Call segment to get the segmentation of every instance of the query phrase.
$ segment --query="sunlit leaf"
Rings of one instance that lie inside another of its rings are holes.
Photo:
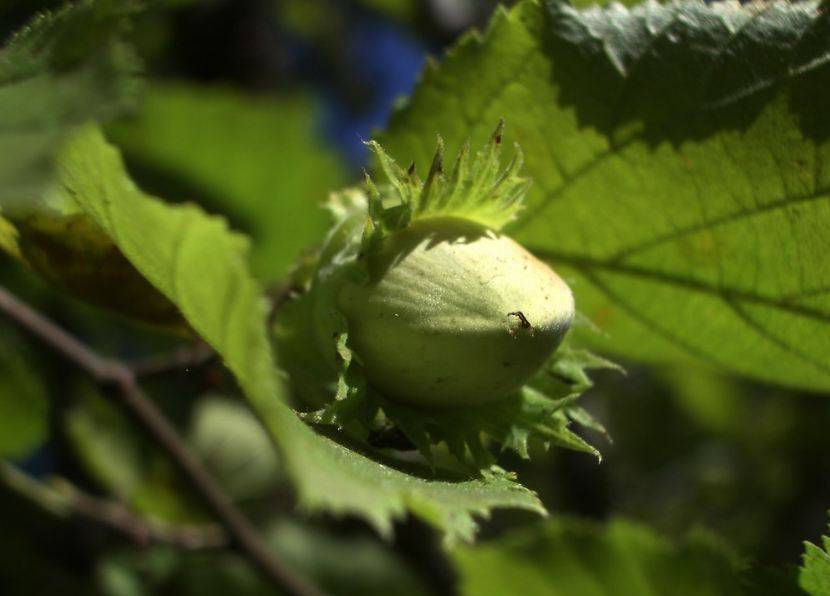
[[[799,585],[811,596],[830,596],[830,537],[822,536],[821,547],[806,541],[803,557],[803,565],[800,570]]]
[[[382,142],[405,163],[428,164],[435,133],[443,134],[451,154],[466,137],[481,143],[494,119],[507,118],[507,141],[519,140],[526,156],[526,172],[534,181],[523,218],[507,231],[552,264],[571,282],[579,308],[605,333],[593,343],[633,358],[655,361],[696,357],[763,380],[818,390],[830,389],[830,236],[826,233],[830,220],[830,123],[827,107],[830,96],[830,15],[815,2],[647,2],[629,10],[617,4],[581,11],[561,2],[525,0],[512,10],[498,10],[485,35],[468,34],[437,67],[429,67],[409,103],[396,114]]]
[[[266,305],[260,288],[247,269],[248,240],[230,231],[224,220],[208,216],[193,205],[171,206],[142,193],[126,175],[118,152],[106,142],[98,130],[90,126],[77,136],[64,152],[59,166],[64,191],[73,197],[80,209],[101,226],[135,267],[178,307],[195,330],[220,353],[281,451],[283,464],[295,485],[302,506],[311,509],[325,509],[336,514],[361,514],[382,532],[389,533],[392,521],[409,510],[446,532],[448,540],[472,538],[475,531],[474,514],[485,515],[494,507],[518,507],[538,512],[543,510],[535,496],[503,473],[494,473],[478,479],[458,481],[438,481],[412,475],[375,461],[329,439],[316,434],[286,406],[284,390],[275,373],[270,346],[266,333]]]

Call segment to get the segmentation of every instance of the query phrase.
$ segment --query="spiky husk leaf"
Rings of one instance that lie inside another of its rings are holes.
[[[374,141],[367,142],[387,180],[385,184],[377,185],[367,175],[366,186],[369,201],[368,210],[371,221],[369,235],[376,236],[402,229],[414,219],[438,216],[452,216],[476,222],[497,231],[515,219],[522,208],[523,198],[530,184],[529,179],[520,176],[523,160],[521,149],[515,144],[515,155],[507,168],[502,169],[500,160],[504,124],[501,120],[483,150],[471,157],[469,143],[464,144],[450,172],[445,172],[443,139],[438,135],[436,152],[425,181],[419,177],[415,163],[404,170],[386,152],[381,145]]]
[[[602,426],[574,402],[591,384],[585,370],[615,366],[587,352],[561,347],[526,385],[497,401],[478,405],[442,408],[422,407],[391,400],[368,382],[361,358],[350,343],[348,320],[338,305],[338,294],[345,283],[366,283],[369,277],[367,255],[376,254],[387,236],[403,230],[419,219],[456,217],[497,231],[512,220],[521,208],[522,196],[529,182],[518,175],[522,161],[520,150],[505,171],[499,164],[503,123],[499,124],[486,147],[471,159],[468,146],[463,148],[450,174],[445,174],[441,139],[427,178],[421,181],[414,165],[403,171],[377,143],[369,143],[387,180],[378,185],[367,175],[364,186],[332,195],[329,208],[337,221],[323,248],[311,292],[303,299],[309,306],[300,310],[309,315],[317,345],[329,367],[337,372],[328,389],[335,399],[305,416],[312,423],[334,425],[362,440],[368,440],[380,430],[394,428],[431,463],[442,443],[456,460],[480,472],[491,469],[495,449],[516,451],[521,457],[529,457],[528,443],[532,440],[589,453],[599,458],[599,452],[568,428],[573,421],[603,433]]]
[[[437,410],[419,408],[390,401],[367,384],[345,338],[340,337],[337,348],[347,353],[338,381],[337,400],[307,416],[312,422],[336,425],[364,439],[380,428],[394,427],[399,430],[428,461],[434,462],[437,448],[443,443],[456,460],[476,470],[486,470],[495,463],[492,445],[499,451],[511,450],[526,460],[530,457],[529,444],[534,439],[545,447],[555,446],[587,453],[601,460],[600,452],[571,430],[572,422],[607,436],[604,427],[585,410],[576,404],[581,395],[593,385],[586,371],[601,368],[621,370],[617,365],[585,351],[563,346],[527,385],[504,400],[479,406]]]

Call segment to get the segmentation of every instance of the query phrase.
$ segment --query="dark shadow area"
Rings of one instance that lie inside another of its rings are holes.
[[[422,246],[427,252],[442,244],[464,244],[471,243],[483,237],[498,237],[497,233],[482,225],[462,218],[441,216],[426,218],[413,222],[410,226],[383,239],[383,248],[373,256],[368,264],[372,283],[376,282],[391,268],[396,266],[412,252]]]
[[[826,99],[830,82],[830,65],[822,42],[830,35],[830,18],[826,13],[816,16],[802,4],[771,4],[758,12],[694,2],[686,5],[652,6],[647,16],[642,8],[616,15],[616,23],[598,11],[577,17],[567,4],[550,0],[545,11],[549,30],[546,48],[552,63],[552,84],[561,90],[562,103],[575,109],[582,126],[595,128],[623,146],[631,137],[620,131],[630,124],[642,124],[643,130],[632,134],[654,146],[666,141],[678,146],[686,140],[698,141],[728,130],[745,131],[770,104],[783,96],[799,119],[802,135],[821,143],[828,138]]]

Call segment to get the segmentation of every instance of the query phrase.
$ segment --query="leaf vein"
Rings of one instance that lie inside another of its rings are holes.
[[[708,294],[774,307],[824,323],[830,324],[830,311],[824,310],[790,302],[790,297],[776,297],[763,295],[735,288],[722,287],[700,280],[637,266],[595,259],[578,255],[535,248],[529,245],[529,250],[545,260],[556,261],[576,268],[583,273],[594,270],[607,271],[690,289]]]
[[[752,208],[703,221],[695,224],[673,230],[665,234],[622,250],[610,257],[609,262],[621,262],[633,256],[665,244],[714,227],[732,223],[796,205],[805,204],[830,198],[830,187],[821,189],[802,196],[782,199],[764,204],[759,204]]]

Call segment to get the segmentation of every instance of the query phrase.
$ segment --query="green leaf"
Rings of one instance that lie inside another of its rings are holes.
[[[182,82],[151,85],[137,117],[111,126],[112,139],[123,148],[127,157],[142,168],[185,183],[193,195],[184,198],[201,200],[208,208],[225,213],[253,236],[252,267],[261,278],[272,279],[284,275],[302,249],[320,241],[327,229],[328,218],[321,206],[329,192],[345,183],[345,173],[334,155],[325,149],[316,137],[314,126],[314,103],[304,95],[273,98],[252,96],[227,89],[189,85]]]
[[[816,390],[830,389],[830,236],[826,233],[830,220],[830,122],[827,118],[830,83],[830,14],[817,3],[647,2],[629,10],[618,5],[581,11],[564,3],[526,0],[510,11],[499,9],[485,35],[467,34],[439,65],[428,67],[412,99],[393,118],[382,144],[403,163],[428,164],[435,133],[441,131],[450,154],[467,138],[483,142],[494,119],[507,119],[506,141],[518,140],[525,154],[525,173],[534,180],[523,217],[506,231],[554,265],[570,281],[579,308],[604,332],[593,345],[648,362],[697,357],[754,378]]]
[[[803,555],[803,565],[800,571],[799,584],[810,596],[830,596],[830,537],[823,535],[821,547],[805,541],[805,551]]]
[[[700,533],[692,535],[681,544],[674,545],[645,527],[618,519],[605,525],[562,517],[523,531],[516,532],[498,541],[457,550],[454,557],[461,574],[461,593],[470,595],[529,594],[597,596],[700,595],[721,595],[742,593],[740,570],[732,555],[711,537]]]
[[[45,386],[31,365],[31,354],[25,349],[16,332],[5,324],[0,325],[0,457],[23,458],[47,439],[48,425],[48,403]]]
[[[266,306],[262,293],[247,268],[248,245],[246,239],[230,231],[224,220],[208,216],[193,205],[168,205],[141,192],[126,174],[118,152],[107,143],[99,131],[91,127],[82,131],[66,149],[59,164],[64,191],[75,199],[80,209],[110,235],[123,253],[142,274],[179,308],[188,322],[220,354],[237,379],[252,406],[279,447],[287,474],[294,482],[301,505],[309,509],[325,509],[336,514],[361,514],[385,534],[391,531],[391,522],[409,510],[446,532],[447,540],[472,539],[475,529],[473,514],[486,515],[493,507],[517,507],[539,512],[544,510],[534,495],[504,475],[465,481],[438,481],[417,477],[372,460],[329,439],[315,434],[286,405],[284,388],[276,376],[266,329]]]
[[[52,171],[52,161],[62,139],[74,127],[90,119],[107,119],[132,106],[138,91],[137,61],[129,49],[116,40],[123,28],[124,18],[135,10],[134,3],[111,0],[79,0],[51,13],[45,12],[35,17],[0,48],[0,203],[33,199],[48,185]]]

